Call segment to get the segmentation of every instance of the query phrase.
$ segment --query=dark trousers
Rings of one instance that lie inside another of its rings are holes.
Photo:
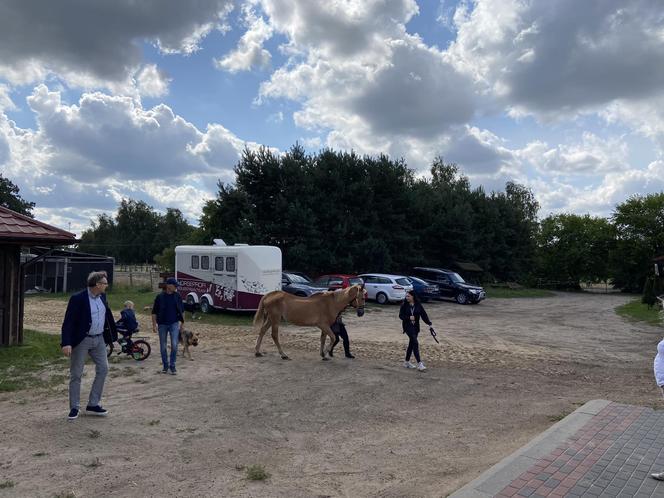
[[[413,331],[411,332],[406,332],[409,339],[409,342],[406,354],[406,361],[410,361],[411,354],[414,354],[415,358],[418,363],[421,361],[419,351],[419,345],[417,336],[419,332]]]
[[[343,342],[343,346],[346,356],[350,356],[349,339],[346,328],[343,324],[339,324],[335,322],[331,327],[332,331],[334,332],[336,337],[335,341],[332,345],[331,350],[338,344],[341,338]]]

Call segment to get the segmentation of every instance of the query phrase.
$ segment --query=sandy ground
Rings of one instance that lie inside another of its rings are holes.
[[[65,420],[68,409],[65,384],[49,392],[19,392],[0,395],[0,481],[12,480],[15,487],[0,490],[0,496],[165,496],[376,496],[385,497],[446,496],[587,400],[599,398],[652,406],[660,403],[652,378],[652,361],[661,332],[655,327],[629,322],[615,315],[612,309],[630,299],[622,295],[559,294],[554,297],[535,299],[490,299],[474,307],[438,302],[425,305],[442,341],[437,346],[428,334],[421,334],[422,355],[430,370],[421,373],[401,367],[406,343],[397,320],[398,306],[372,307],[361,319],[347,312],[346,320],[356,360],[339,358],[323,363],[318,356],[319,333],[313,329],[286,327],[281,342],[293,361],[281,361],[268,335],[264,343],[267,357],[253,358],[254,333],[247,327],[219,327],[193,322],[188,326],[202,335],[201,345],[193,350],[194,361],[179,359],[177,376],[161,375],[157,337],[147,333],[154,354],[142,364],[126,357],[112,362],[103,405],[111,411],[108,418],[81,417],[72,423]],[[26,327],[58,333],[64,309],[64,302],[38,299],[26,301]],[[247,481],[245,467],[261,464],[271,476],[265,481]],[[93,374],[89,370],[83,383],[82,400],[87,395]],[[141,315],[143,330],[148,330],[147,315]]]

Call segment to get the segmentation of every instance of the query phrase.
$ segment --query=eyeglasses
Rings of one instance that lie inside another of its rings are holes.
[[[108,285],[108,282],[106,281],[101,281],[97,283],[103,285]]]

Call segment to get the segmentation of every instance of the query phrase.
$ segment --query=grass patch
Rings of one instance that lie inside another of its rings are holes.
[[[258,464],[254,464],[246,468],[246,475],[248,480],[258,481],[261,480],[265,480],[269,478],[270,474],[266,471],[262,465]]]
[[[7,392],[16,391],[28,388],[52,387],[64,381],[67,375],[53,375],[44,380],[39,374],[46,369],[55,367],[63,369],[69,360],[62,355],[60,345],[60,336],[48,334],[25,329],[24,334],[24,345],[0,348],[0,392]]]
[[[512,289],[504,287],[488,287],[486,290],[487,298],[538,298],[551,297],[555,295],[553,292],[545,289],[526,288],[518,289]]]
[[[570,413],[560,413],[560,414],[548,416],[548,420],[551,422],[558,422],[564,419]]]
[[[96,468],[102,465],[102,463],[99,457],[95,457],[91,462],[84,464],[86,467],[91,468]]]
[[[615,308],[615,312],[619,315],[631,320],[645,322],[652,325],[662,325],[662,319],[659,308],[654,307],[650,308],[645,304],[641,303],[641,298],[639,297],[630,302]]]
[[[149,426],[155,426],[160,424],[160,420],[158,419],[154,419],[156,420],[150,420],[148,423]]]
[[[93,429],[88,433],[88,436],[93,439],[97,439],[97,438],[101,437],[101,432]]]
[[[0,482],[0,489],[4,489],[13,488],[15,485],[14,481],[10,480],[6,480],[2,482]]]

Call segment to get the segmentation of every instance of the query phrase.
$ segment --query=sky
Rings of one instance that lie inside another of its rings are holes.
[[[233,169],[244,149],[265,146],[282,153],[298,142],[311,154],[327,148],[403,158],[419,175],[426,176],[435,156],[456,164],[473,186],[499,192],[511,180],[531,188],[540,203],[540,216],[563,212],[609,217],[616,205],[633,195],[664,191],[664,8],[653,0],[354,0],[140,0],[5,0],[0,3],[0,173],[18,185],[23,198],[36,203],[36,218],[79,234],[101,213],[114,213],[122,197],[143,200],[160,212],[175,206],[195,225],[206,200],[216,197],[217,182],[233,183]]]

